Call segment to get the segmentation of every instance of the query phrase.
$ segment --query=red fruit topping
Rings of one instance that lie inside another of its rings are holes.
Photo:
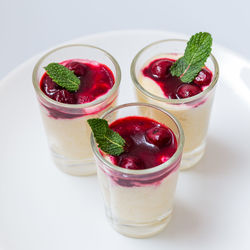
[[[110,85],[110,84],[112,81],[110,73],[110,70],[104,65],[100,67],[98,72],[99,73],[95,75],[95,81],[99,83],[105,83]]]
[[[142,168],[141,165],[142,165],[142,161],[137,157],[133,156],[128,156],[125,158],[123,158],[120,164],[120,166],[124,168],[129,169],[137,170]]]
[[[119,119],[110,124],[110,128],[121,135],[126,142],[125,151],[121,155],[117,156],[112,156],[112,162],[117,165],[123,168],[134,169],[146,169],[154,167],[162,164],[164,159],[167,160],[174,154],[177,148],[177,143],[174,135],[171,130],[167,127],[149,118],[133,116],[123,118]]]
[[[78,76],[83,76],[86,72],[87,68],[86,70],[87,67],[83,64],[76,61],[73,61],[69,62],[69,63],[65,65],[69,70],[74,71],[74,74]]]
[[[202,92],[201,88],[199,86],[191,84],[182,84],[177,90],[177,97],[182,98],[186,98],[191,97],[200,93],[201,92]]]
[[[104,94],[110,89],[110,85],[105,83],[101,83],[97,85],[93,88],[92,94],[95,96],[99,96]]]
[[[171,75],[170,70],[171,65],[176,61],[168,58],[161,58],[152,61],[151,63],[142,70],[144,76],[148,77],[155,81],[155,83],[159,85],[165,96],[170,99],[178,99],[190,97],[199,93],[204,89],[203,87],[208,85],[211,83],[213,75],[209,69],[205,68],[202,69],[194,80],[194,81],[187,85],[192,87],[182,87],[185,85],[179,77],[173,76]]]
[[[155,61],[154,61],[151,66],[151,71],[153,76],[158,79],[162,79],[166,77],[170,74],[169,71],[170,68],[173,62],[166,59],[160,59]]]
[[[77,103],[80,104],[88,103],[93,101],[94,99],[95,101],[95,96],[91,93],[87,94],[89,95],[81,94],[81,93],[77,95]]]
[[[70,92],[56,84],[45,72],[40,81],[40,87],[43,92],[49,97],[54,100],[62,103],[73,104],[82,104],[94,101],[94,100],[108,92],[113,86],[115,81],[114,76],[111,70],[106,66],[102,64],[96,62],[92,62],[78,59],[61,62],[63,65],[73,72],[79,78],[80,82],[79,89],[75,92]],[[70,114],[59,111],[56,109],[46,107],[49,112],[50,116],[56,119],[72,119],[81,116],[81,114]]]
[[[110,128],[120,134],[126,142],[125,151],[118,156],[111,156],[110,158],[112,163],[126,169],[130,169],[138,171],[155,167],[167,161],[173,156],[177,149],[177,142],[174,133],[166,126],[154,120],[145,117],[133,116],[128,116],[117,120],[110,124]],[[128,187],[148,185],[152,184],[156,185],[162,181],[171,171],[175,171],[177,169],[175,168],[169,171],[168,169],[153,174],[147,177],[142,179],[127,175],[112,175],[111,177],[118,185]],[[149,144],[147,137],[148,135],[156,144],[161,145],[161,147],[157,146],[150,141]]]
[[[206,69],[202,69],[196,77],[195,76],[194,83],[195,83],[199,85],[203,85],[204,86],[209,85],[212,80],[212,74]]]
[[[64,89],[60,89],[62,90],[58,90],[53,96],[53,99],[59,102],[63,103],[74,104],[75,102],[74,94]]]
[[[110,88],[114,85],[114,78],[113,74],[109,68],[103,64],[87,62],[83,61],[70,60],[62,63],[63,65],[74,72],[75,76],[76,74],[80,80],[80,84],[79,88],[77,92],[70,92],[56,84],[45,72],[40,82],[40,87],[43,92],[49,97],[59,102],[71,104],[81,104],[91,102],[100,96],[108,92]]]
[[[62,88],[54,82],[52,80],[46,73],[45,76],[44,76],[41,88],[42,88],[43,92],[52,99],[59,102],[64,103],[74,104],[75,102],[75,100],[74,93],[70,93],[70,92]]]
[[[159,147],[164,146],[166,146],[170,144],[172,140],[172,134],[169,129],[161,127],[154,127],[146,131],[146,140],[150,143],[151,143]]]
[[[46,74],[44,77],[43,82],[42,90],[50,97],[53,99],[55,98],[51,97],[61,88],[54,82],[53,82],[51,78]]]

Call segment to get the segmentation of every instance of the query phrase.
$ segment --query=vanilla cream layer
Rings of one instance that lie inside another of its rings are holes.
[[[96,114],[92,115],[88,115],[76,118],[70,119],[56,119],[49,116],[47,109],[40,105],[41,107],[42,118],[48,138],[50,149],[55,153],[70,160],[85,160],[93,158],[91,146],[90,142],[90,138],[91,130],[87,122],[88,119],[100,117],[108,108],[114,107],[116,102],[113,102],[112,105]]]
[[[118,223],[125,224],[139,224],[155,222],[165,218],[171,214],[173,206],[174,194],[175,192],[178,174],[178,170],[177,170],[166,177],[161,183],[142,186],[136,187],[127,187],[121,186],[114,182],[109,175],[104,172],[101,168],[98,168],[97,172],[103,195],[106,207],[106,208],[113,219],[118,221]]]

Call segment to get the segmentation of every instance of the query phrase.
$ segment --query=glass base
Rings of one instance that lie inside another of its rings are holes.
[[[195,165],[201,160],[203,156],[205,151],[206,141],[204,141],[200,146],[190,152],[185,153],[184,151],[181,162],[180,170],[186,170],[194,166]]]
[[[96,165],[94,159],[92,159],[74,160],[66,158],[52,151],[51,150],[51,154],[53,161],[57,167],[59,169],[65,173],[75,176],[85,176],[92,175],[96,174]]]
[[[161,232],[168,224],[171,219],[172,211],[167,215],[167,216],[160,220],[158,220],[152,223],[142,224],[121,224],[111,219],[113,218],[108,217],[109,222],[113,228],[115,230],[121,234],[128,237],[135,238],[146,238],[151,237]]]

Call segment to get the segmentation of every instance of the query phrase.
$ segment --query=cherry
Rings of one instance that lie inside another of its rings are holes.
[[[79,89],[75,92],[70,92],[60,86],[54,82],[52,80],[46,73],[43,76],[40,83],[40,87],[43,92],[49,97],[54,100],[59,102],[71,104],[81,104],[94,101],[98,97],[107,93],[114,83],[114,78],[112,73],[110,69],[106,66],[102,64],[81,61],[81,60],[74,59],[72,60],[64,61],[62,64],[70,70],[79,78],[80,82]]]
[[[136,169],[140,170],[154,167],[168,160],[175,152],[177,148],[177,144],[174,133],[167,127],[163,124],[161,124],[156,121],[149,118],[137,116],[130,116],[118,119],[110,124],[110,128],[114,131],[119,133],[123,137],[126,142],[123,153],[118,156],[112,156],[111,161],[116,165],[126,169]],[[134,131],[137,126],[141,130]]]
[[[126,152],[130,152],[133,146],[134,146],[134,142],[130,136],[126,136],[124,137],[123,137],[126,142],[124,147],[124,151]],[[116,131],[117,133],[117,130]]]
[[[168,76],[169,72],[169,68],[170,68],[173,62],[170,61],[165,59],[158,59],[160,60],[156,60],[151,66],[151,71],[153,76],[158,79],[161,79],[167,76]]]
[[[66,67],[70,70],[75,72],[73,73],[78,76],[83,76],[86,72],[86,66],[84,64],[74,61],[69,62],[67,65],[66,63]]]
[[[96,74],[95,75],[95,81],[99,83],[105,83],[109,85],[109,89],[112,85],[109,84],[112,83],[112,79],[110,75],[109,70],[105,67],[107,66],[102,65],[104,66],[101,66],[98,73]]]
[[[45,75],[43,82],[43,83],[42,87],[44,91],[48,96],[52,96],[53,95],[57,92],[59,88],[57,84],[54,82],[52,80],[48,75]]]
[[[172,140],[172,135],[169,129],[160,127],[154,127],[146,131],[146,139],[148,142],[153,144],[159,147],[166,146],[170,144]]]
[[[98,96],[103,94],[107,92],[110,88],[110,86],[108,84],[104,83],[99,83],[101,84],[96,84],[92,91],[92,93],[94,96]]]
[[[177,97],[180,98],[186,98],[191,97],[200,93],[201,92],[202,92],[201,88],[199,86],[191,84],[183,84],[179,86],[177,90]]]
[[[55,100],[62,103],[74,104],[75,102],[74,94],[64,89],[60,89],[62,90],[59,90],[51,97]]]
[[[87,103],[92,101],[96,98],[95,97],[92,93],[87,94],[89,95],[81,94],[81,93],[77,95],[77,103],[80,104]]]
[[[142,162],[138,157],[134,156],[128,156],[125,158],[123,158],[120,164],[121,167],[127,169],[131,169],[135,170],[142,169],[142,167],[141,167],[143,163]]]
[[[196,84],[206,86],[204,85],[209,85],[212,79],[212,74],[206,69],[202,69],[196,77],[193,82]]]

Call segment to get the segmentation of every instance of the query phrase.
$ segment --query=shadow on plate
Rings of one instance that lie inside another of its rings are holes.
[[[196,173],[208,176],[215,175],[215,176],[223,174],[223,176],[225,176],[230,173],[235,171],[239,171],[239,166],[236,165],[239,161],[240,157],[242,157],[239,152],[235,150],[236,149],[229,146],[225,141],[219,140],[211,136],[207,138],[207,144],[205,153],[203,157],[199,163],[197,165],[190,169],[185,172]]]
[[[223,203],[227,192],[228,184],[230,184],[232,179],[239,170],[237,165],[239,153],[222,141],[217,140],[213,137],[208,137],[206,152],[202,160],[195,167],[180,173],[183,177],[178,180],[182,182],[181,188],[186,190],[180,192],[178,198],[175,202],[175,206],[172,219],[166,229],[161,233],[155,237],[155,239],[173,243],[180,242],[184,244],[196,242],[197,238],[205,242],[209,242],[212,238],[216,236],[216,227],[222,224],[221,219],[221,215],[224,211],[224,207]],[[187,195],[191,195],[189,200]],[[213,193],[212,199],[211,197],[211,193]]]
[[[173,215],[166,229],[158,235],[154,237],[157,241],[162,240],[168,242],[177,242],[186,241],[191,239],[197,236],[202,229],[203,225],[202,218],[199,213],[189,206],[183,202],[179,200],[176,200]]]

